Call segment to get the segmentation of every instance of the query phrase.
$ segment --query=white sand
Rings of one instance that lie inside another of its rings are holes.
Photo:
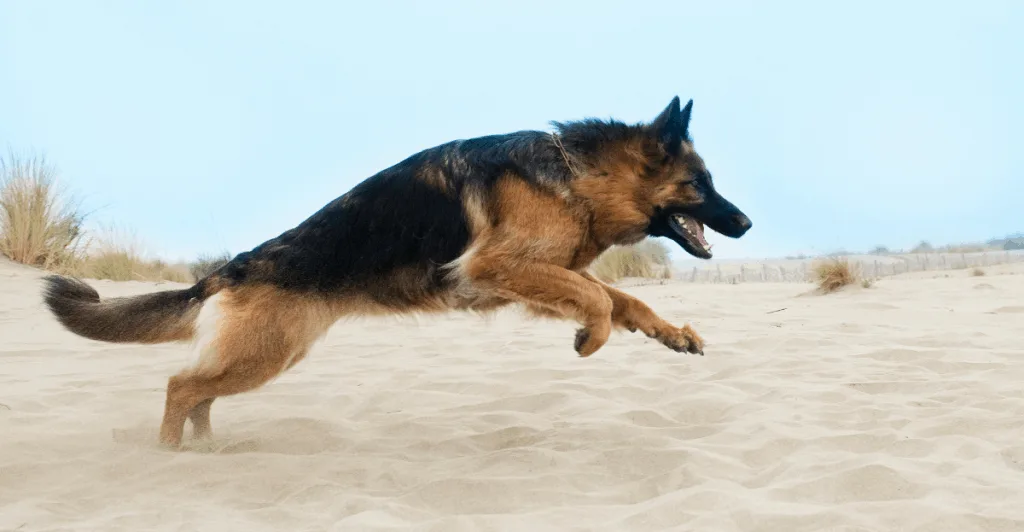
[[[618,334],[591,359],[579,359],[572,350],[572,324],[525,320],[510,312],[488,321],[458,313],[438,318],[340,323],[299,367],[257,392],[219,400],[213,410],[214,449],[167,452],[155,445],[167,377],[189,359],[185,346],[117,346],[83,340],[63,331],[44,311],[38,298],[38,273],[0,263],[0,466],[0,530],[192,531],[329,530],[649,530],[750,531],[889,530],[1024,530],[1024,267],[990,267],[985,278],[952,271],[949,279],[885,279],[875,287],[826,296],[801,296],[810,286],[797,284],[698,285],[679,283],[628,288],[672,321],[692,321],[708,342],[707,357],[678,355],[639,335]],[[154,290],[152,284],[96,282],[103,296]]]

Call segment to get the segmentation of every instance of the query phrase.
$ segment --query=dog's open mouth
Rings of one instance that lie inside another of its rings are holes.
[[[704,224],[693,218],[682,214],[674,214],[669,217],[669,225],[683,240],[688,252],[700,258],[710,258],[712,255],[711,250],[712,246],[706,240],[704,234]]]

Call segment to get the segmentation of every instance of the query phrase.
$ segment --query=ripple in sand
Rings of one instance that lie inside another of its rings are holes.
[[[889,467],[881,465],[868,465],[826,475],[811,481],[802,483],[791,488],[779,490],[791,496],[797,496],[802,500],[823,503],[841,503],[863,501],[880,501],[918,498],[924,496],[926,488],[905,478],[901,473]]]

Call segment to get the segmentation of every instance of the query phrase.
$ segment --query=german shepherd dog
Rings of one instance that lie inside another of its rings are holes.
[[[588,265],[610,246],[634,244],[649,236],[670,238],[691,255],[707,260],[712,254],[703,227],[739,239],[753,223],[718,192],[688,133],[692,100],[681,108],[678,96],[650,123],[634,124],[593,119],[553,124],[554,132],[526,131],[454,141],[422,151],[360,183],[295,227],[235,258],[190,288],[102,300],[95,290],[79,280],[56,276],[45,278],[44,302],[65,328],[88,339],[136,344],[193,340],[197,350],[196,364],[169,378],[160,441],[173,449],[180,446],[186,420],[191,420],[195,438],[211,436],[210,409],[215,398],[254,390],[304,359],[312,344],[343,316],[471,310],[487,311],[515,302],[539,316],[572,319],[580,324],[573,347],[580,356],[590,356],[605,344],[613,328],[639,331],[676,351],[703,354],[703,339],[688,325],[679,328],[665,321],[642,302],[597,280],[587,272]]]

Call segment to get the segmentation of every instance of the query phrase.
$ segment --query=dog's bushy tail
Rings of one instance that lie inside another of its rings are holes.
[[[190,340],[196,331],[194,325],[203,300],[209,295],[204,288],[205,280],[188,289],[165,291],[130,297],[101,299],[95,289],[80,280],[54,275],[44,278],[44,299],[47,306],[65,328],[81,336],[96,340],[120,343],[155,343]]]

